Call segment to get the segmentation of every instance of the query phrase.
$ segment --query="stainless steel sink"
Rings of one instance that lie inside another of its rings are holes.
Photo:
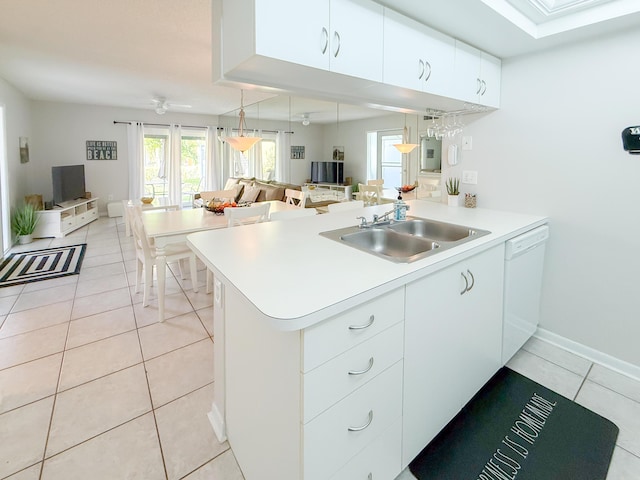
[[[419,237],[400,234],[387,228],[371,228],[367,229],[360,229],[356,232],[343,234],[340,238],[344,242],[362,250],[369,251],[378,255],[392,259],[398,259],[398,261],[409,261],[412,257],[429,252],[439,247],[436,242]]]
[[[392,224],[388,226],[389,229],[399,233],[404,233],[415,236],[424,237],[438,241],[444,241],[455,242],[472,236],[476,236],[482,231],[468,227],[418,218],[411,218],[409,220]]]
[[[408,217],[407,221],[393,222],[363,228],[355,226],[319,233],[323,236],[358,249],[398,263],[408,263],[445,250],[490,233],[489,231],[415,217]]]

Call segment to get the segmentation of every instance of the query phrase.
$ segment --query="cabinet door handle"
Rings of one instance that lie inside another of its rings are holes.
[[[334,38],[337,43],[337,45],[334,54],[334,58],[336,58],[340,52],[341,40],[339,33],[336,30],[334,33]]]
[[[468,291],[468,289],[469,285],[468,280],[464,273],[465,272],[461,272],[461,276],[462,276],[465,282],[465,287],[460,291],[460,295],[462,295]]]
[[[349,326],[350,331],[351,330],[360,330],[365,329],[369,327],[374,323],[374,319],[375,319],[374,315],[371,315],[368,322],[366,324],[362,325],[353,325]]]
[[[482,90],[480,94],[480,95],[484,95],[486,91],[487,85],[486,87],[486,83],[483,79],[481,82],[482,86]]]
[[[480,94],[482,86],[481,79],[479,78],[477,78],[477,87],[476,94]]]
[[[372,423],[373,417],[373,410],[370,410],[368,416],[368,420],[364,425],[357,427],[348,427],[348,431],[352,432],[356,432],[361,431],[365,429]]]
[[[420,59],[418,64],[419,66],[418,73],[419,71],[418,78],[418,79],[422,79],[423,76],[425,71],[425,66],[424,62]]]
[[[321,52],[323,56],[326,52],[328,47],[329,39],[329,35],[327,29],[323,26],[321,33],[322,33],[321,38]]]
[[[425,80],[425,82],[429,80],[432,73],[432,68],[429,62],[427,61],[425,61],[426,71],[429,72],[425,74],[424,82]]]
[[[374,364],[374,357],[371,357],[368,366],[363,370],[357,370],[359,371],[354,370],[348,371],[349,376],[350,375],[354,375],[355,376],[364,374],[370,371],[372,368]]]
[[[467,272],[471,278],[471,285],[468,286],[467,291],[469,291],[474,287],[475,283],[475,279],[471,271],[468,268]]]

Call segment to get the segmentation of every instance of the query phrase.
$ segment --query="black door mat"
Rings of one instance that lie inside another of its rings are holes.
[[[605,480],[619,430],[614,423],[566,398],[503,366],[458,414],[409,465],[410,471],[420,480]]]

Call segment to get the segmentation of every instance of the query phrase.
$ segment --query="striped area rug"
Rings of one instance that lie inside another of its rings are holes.
[[[71,275],[79,274],[86,247],[86,243],[77,245],[45,249],[28,252],[13,253],[0,264],[0,288],[9,286],[51,279]]]

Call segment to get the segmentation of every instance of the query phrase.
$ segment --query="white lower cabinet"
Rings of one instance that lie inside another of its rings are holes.
[[[246,479],[313,480],[393,480],[501,366],[502,305],[504,248],[502,244],[458,262],[298,332],[280,332],[272,328],[241,293],[229,286],[224,287],[226,422],[228,439]]]
[[[501,366],[501,345],[504,245],[503,244],[450,266],[424,278],[407,285],[405,323],[403,431],[403,468],[413,459],[457,413]]]
[[[400,467],[402,432],[402,421],[399,417],[385,432],[374,440],[363,450],[354,457],[342,468],[337,473],[331,477],[331,480],[374,480],[395,479],[401,469]]]
[[[302,427],[304,442],[304,480],[327,480],[350,460],[386,431],[394,422],[401,418],[402,412],[402,362],[399,361],[322,414]],[[400,459],[395,459],[396,466]]]
[[[33,237],[37,238],[52,237],[61,238],[75,230],[97,219],[98,217],[98,198],[88,199],[65,202],[64,207],[57,206],[50,210],[44,210],[36,211],[39,218]]]

